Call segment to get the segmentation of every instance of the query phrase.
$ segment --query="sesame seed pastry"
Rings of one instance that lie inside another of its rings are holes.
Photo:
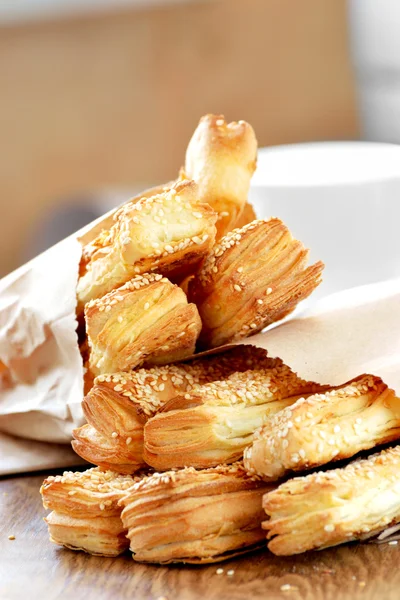
[[[320,385],[302,380],[278,359],[271,359],[270,367],[259,371],[249,371],[231,374],[226,380],[194,386],[192,391],[181,394],[166,403],[155,416],[147,421],[144,432],[144,461],[158,470],[188,466],[203,468],[215,466],[222,463],[229,463],[242,458],[245,447],[252,441],[254,432],[272,415],[295,402],[302,395],[316,392],[322,389]]]
[[[86,328],[90,352],[89,361],[89,368],[94,377],[103,373],[127,371],[143,364],[161,364],[182,359],[193,354],[197,338],[201,328],[201,322],[196,306],[188,303],[187,298],[183,291],[161,275],[153,273],[135,276],[132,280],[101,298],[88,302],[85,308]]]
[[[122,209],[128,203],[124,203],[123,207],[118,207],[109,213],[107,217],[103,218],[100,225],[94,227],[79,239],[82,245],[82,256],[80,266],[80,275],[84,274],[90,261],[94,261],[103,256],[108,252],[112,243],[115,229],[111,230],[116,221],[118,221]],[[172,181],[167,183],[151,188],[142,192],[129,200],[129,204],[133,204],[144,198],[148,198],[165,192],[171,189],[177,182]]]
[[[123,476],[108,471],[104,472],[97,468],[93,468],[83,472],[66,472],[62,475],[50,476],[44,481],[40,491],[44,507],[52,511],[45,519],[49,529],[50,540],[56,544],[75,550],[82,550],[91,554],[103,556],[117,556],[128,548],[129,542],[126,537],[126,532],[120,517],[122,508],[117,503],[140,477]]]
[[[143,426],[138,422],[136,428],[131,427],[130,436],[126,438],[118,435],[116,431],[112,432],[111,435],[104,435],[98,431],[91,425],[87,424],[73,430],[73,440],[71,443],[72,447],[77,454],[89,462],[105,469],[125,474],[131,474],[147,466],[143,459]]]
[[[139,369],[129,373],[125,372],[99,376],[94,380],[94,385],[82,402],[83,411],[88,424],[74,431],[75,440],[72,444],[75,451],[86,460],[108,469],[131,474],[143,466],[143,430],[145,422],[170,399],[178,395],[193,390],[197,385],[225,379],[236,371],[245,371],[261,369],[274,363],[265,350],[249,346],[238,346],[221,354],[197,359],[188,363]]]
[[[217,232],[218,239],[233,228],[241,214],[247,201],[251,178],[256,168],[257,142],[253,128],[244,121],[227,123],[222,115],[209,115],[202,117],[189,143],[186,154],[185,166],[181,175],[193,180],[199,185],[199,196],[202,202],[207,202],[218,213]]]
[[[214,244],[216,230],[215,225],[217,215],[208,204],[200,203],[198,186],[192,181],[179,181],[172,188],[154,196],[125,204],[117,213],[115,222],[103,247],[98,250],[87,265],[85,274],[79,279],[77,288],[78,304],[78,313],[81,313],[85,304],[92,299],[98,298],[130,280],[134,275],[154,271],[173,277],[178,280],[193,271]]]
[[[133,486],[120,502],[124,508],[121,516],[124,527],[128,530],[127,536],[130,540],[130,548],[136,561],[144,562],[167,563],[175,562],[200,563],[221,561],[263,545],[265,535],[261,528],[261,522],[264,517],[261,502],[263,493],[272,488],[256,477],[249,477],[240,463],[228,467],[224,466],[204,471],[197,471],[191,468],[161,474],[157,473],[144,478]]]
[[[300,301],[309,296],[321,281],[321,275],[324,265],[320,262],[306,268],[308,252],[301,242],[294,239],[286,226],[278,218],[267,220],[256,220],[241,228],[228,233],[212,250],[203,263],[196,277],[189,282],[189,299],[197,305],[203,323],[203,327],[199,341],[202,347],[211,348],[247,337],[288,315]]]
[[[400,447],[395,447],[353,462],[343,468],[311,474],[305,477],[297,477],[282,484],[277,489],[266,494],[263,499],[263,506],[269,519],[263,522],[263,528],[267,530],[268,548],[277,555],[292,555],[314,549],[321,549],[356,540],[361,540],[375,535],[380,531],[400,521]]]
[[[400,438],[400,399],[378,378],[368,374],[355,379],[344,385],[323,393],[300,399],[267,421],[260,431],[256,432],[252,445],[244,453],[245,466],[250,473],[256,473],[268,480],[275,480],[295,471],[302,471],[334,461],[351,457],[359,452]]]

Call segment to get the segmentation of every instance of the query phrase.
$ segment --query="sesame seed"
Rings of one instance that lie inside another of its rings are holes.
[[[333,532],[335,528],[334,524],[328,524],[324,526],[324,530],[327,532]]]
[[[227,576],[233,576],[235,571],[232,569],[227,571]]]
[[[150,306],[150,303],[148,302],[147,301],[144,305],[144,310],[148,310]]]
[[[120,314],[117,319],[119,323],[122,323],[123,322],[123,318]]]
[[[241,287],[237,284],[236,284],[233,286],[235,290],[239,292],[241,291]]]
[[[223,574],[224,570],[223,568],[219,568],[216,570],[216,574],[220,575]]]
[[[267,296],[268,295],[272,293],[272,288],[270,287],[268,287],[266,291]]]
[[[132,438],[130,437],[129,436],[126,440],[126,445],[128,445],[132,442]]]
[[[243,271],[243,267],[242,266],[237,268],[237,272],[242,273]]]
[[[112,438],[116,438],[118,437],[118,433],[114,431],[115,432],[112,432],[111,436]]]
[[[15,535],[12,535],[12,534],[8,536],[8,539],[11,541],[15,540],[15,538],[16,540]]]
[[[258,299],[257,302],[260,306],[261,305],[263,304],[263,300],[262,299]]]

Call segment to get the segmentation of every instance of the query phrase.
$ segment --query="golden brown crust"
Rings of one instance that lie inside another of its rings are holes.
[[[267,480],[276,480],[294,471],[302,471],[334,461],[351,457],[359,452],[400,438],[400,399],[377,377],[366,375],[357,378],[344,385],[333,389],[325,393],[311,396],[306,399],[301,399],[267,421],[260,431],[255,434],[253,443],[245,452],[245,465],[249,472],[261,475]]]
[[[281,319],[293,311],[297,304],[312,293],[321,281],[321,274],[324,265],[320,262],[306,268],[308,252],[299,241],[293,239],[287,227],[278,219],[254,221],[241,229],[230,232],[216,245],[206,259],[197,275],[189,284],[189,299],[197,304],[203,325],[199,341],[204,348],[210,348],[241,339],[259,331],[268,325]]]
[[[128,204],[133,204],[144,198],[148,198],[166,192],[176,185],[177,181],[170,181],[170,182],[150,188],[142,192],[138,195],[130,199],[122,205],[109,212],[100,222],[78,239],[82,245],[82,257],[80,267],[80,275],[83,275],[86,271],[87,266],[92,259],[95,260],[106,253],[107,249],[112,244],[113,238],[113,234],[112,229],[119,217],[121,210]]]
[[[209,115],[203,116],[189,143],[187,150],[184,171],[185,176],[196,181],[199,187],[199,196],[201,201],[209,203],[219,216],[217,224],[217,237],[219,238],[232,229],[242,212],[247,200],[251,177],[256,167],[257,141],[252,127],[244,121],[227,123],[222,115]]]
[[[253,548],[262,541],[262,531],[259,525],[264,513],[261,508],[261,498],[266,489],[260,479],[247,476],[241,464],[204,471],[189,469],[158,474],[145,478],[131,489],[120,503],[124,507],[121,517],[131,543],[130,547],[136,560],[142,562],[168,563],[173,562],[214,562],[228,558],[234,553],[243,551],[247,548]]]
[[[197,359],[185,364],[168,365],[146,369],[142,368],[129,373],[123,372],[98,376],[95,380],[94,385],[84,399],[82,405],[87,422],[93,427],[86,426],[75,431],[73,446],[78,454],[90,462],[118,472],[133,473],[143,465],[143,424],[170,400],[180,394],[193,391],[200,384],[223,380],[236,371],[256,371],[275,364],[276,360],[268,358],[266,351],[252,346],[237,346],[222,354]]]
[[[343,468],[291,479],[263,497],[263,505],[269,519],[262,524],[268,532],[267,536],[270,540],[268,547],[273,553],[280,555],[291,555],[314,549],[325,548],[358,539],[363,539],[373,536],[383,529],[400,521],[400,489],[398,473],[400,462],[400,447],[395,447],[381,452],[362,460],[355,461]]]
[[[92,255],[84,274],[79,280],[77,289],[79,314],[88,301],[100,297],[128,281],[137,274],[155,271],[179,280],[194,270],[213,245],[216,231],[215,224],[217,216],[208,204],[198,202],[199,193],[196,184],[192,181],[181,181],[168,190],[152,197],[145,197],[125,205],[115,215],[116,221],[102,247]]]
[[[94,468],[83,472],[66,472],[62,475],[48,477],[44,482],[40,490],[45,508],[53,511],[45,519],[49,528],[50,539],[55,543],[76,550],[82,550],[91,554],[106,556],[116,556],[128,548],[129,543],[120,517],[121,511],[119,501],[139,478],[124,476]]]
[[[143,364],[162,364],[185,358],[193,354],[201,323],[196,306],[187,302],[187,297],[180,288],[158,274],[147,274],[137,276],[123,286],[107,294],[103,298],[90,301],[85,308],[86,326],[90,350],[89,369],[95,375],[129,370]]]
[[[268,417],[294,402],[300,395],[312,393],[321,389],[321,386],[302,380],[278,359],[271,359],[270,367],[259,371],[249,371],[230,375],[226,380],[195,386],[192,391],[179,395],[166,403],[153,418],[146,423],[144,437],[144,460],[158,470],[188,466],[204,468],[235,461],[242,457],[245,447],[252,441],[254,431],[263,424]]]
[[[124,474],[132,474],[146,466],[142,456],[143,442],[143,431],[140,427],[127,438],[121,438],[116,431],[109,436],[105,436],[99,433],[95,428],[88,424],[77,429],[73,430],[73,436],[72,447],[77,454],[89,462],[104,468]]]
[[[120,517],[97,517],[89,519],[73,517],[63,514],[57,513],[53,511],[44,519],[48,526],[50,541],[56,544],[72,550],[81,551],[97,556],[112,557],[116,557],[128,549],[129,544]]]
[[[247,202],[244,206],[242,211],[233,225],[232,229],[239,229],[251,223],[252,221],[257,220],[257,216],[255,212],[254,208],[251,203]]]

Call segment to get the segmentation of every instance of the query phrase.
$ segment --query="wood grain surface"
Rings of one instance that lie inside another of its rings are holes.
[[[394,545],[354,544],[290,558],[276,557],[266,551],[215,565],[200,567],[165,567],[142,565],[134,562],[129,555],[113,559],[95,557],[59,548],[48,541],[47,529],[43,519],[45,514],[39,494],[39,487],[46,474],[5,479],[0,481],[0,600],[59,600],[106,600],[110,599],[155,600],[163,598],[169,600],[239,600],[243,599],[338,600],[378,599],[393,600],[400,597],[400,547]],[[223,567],[223,574],[217,574],[217,569]],[[233,574],[227,575],[228,570],[234,570]],[[15,540],[7,539],[14,534]]]

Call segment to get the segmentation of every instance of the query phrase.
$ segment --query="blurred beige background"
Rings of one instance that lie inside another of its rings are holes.
[[[160,3],[157,7],[124,8],[118,12],[4,25],[0,26],[0,78],[1,100],[0,123],[0,195],[3,214],[0,220],[0,277],[21,264],[27,238],[54,207],[68,196],[102,189],[135,188],[174,178],[182,162],[186,144],[201,115],[208,112],[223,113],[229,119],[246,119],[255,127],[260,146],[313,140],[350,139],[358,136],[353,77],[350,66],[344,0],[217,0],[205,2]]]

